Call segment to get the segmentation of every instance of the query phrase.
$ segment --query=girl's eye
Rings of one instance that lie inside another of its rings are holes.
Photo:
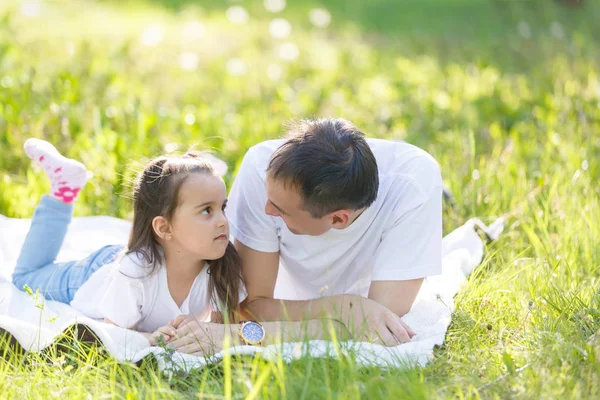
[[[204,215],[209,215],[210,213],[210,207],[205,209],[200,213]]]
[[[222,209],[221,207],[222,211],[225,211],[226,207],[227,209],[227,204],[223,204]]]

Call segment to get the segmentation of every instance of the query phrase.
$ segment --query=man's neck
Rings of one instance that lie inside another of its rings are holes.
[[[347,225],[349,226],[353,224],[362,214],[367,208],[367,207],[361,209],[353,211],[351,217],[351,222]]]

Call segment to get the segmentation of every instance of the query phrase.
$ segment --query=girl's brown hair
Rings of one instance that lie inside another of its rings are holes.
[[[180,157],[160,156],[150,161],[136,179],[133,190],[133,203],[134,211],[133,224],[126,254],[137,253],[151,266],[150,275],[156,272],[164,260],[159,242],[152,226],[153,219],[158,216],[171,220],[179,204],[179,190],[191,173],[203,173],[215,175],[212,163],[204,158],[202,153],[195,151],[191,151]],[[224,316],[228,315],[231,321],[236,321],[234,313],[238,305],[241,282],[241,259],[230,241],[223,257],[215,260],[206,260],[209,264],[209,290],[211,302],[222,310]]]

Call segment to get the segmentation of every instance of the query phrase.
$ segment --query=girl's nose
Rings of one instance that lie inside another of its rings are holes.
[[[224,212],[222,211],[220,214],[218,221],[218,225],[219,227],[224,226],[228,223],[228,220]]]

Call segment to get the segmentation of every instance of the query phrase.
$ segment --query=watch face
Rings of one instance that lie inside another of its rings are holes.
[[[263,328],[258,324],[254,322],[249,322],[244,325],[242,329],[242,333],[244,338],[249,342],[256,343],[260,342],[263,338],[264,332]]]

